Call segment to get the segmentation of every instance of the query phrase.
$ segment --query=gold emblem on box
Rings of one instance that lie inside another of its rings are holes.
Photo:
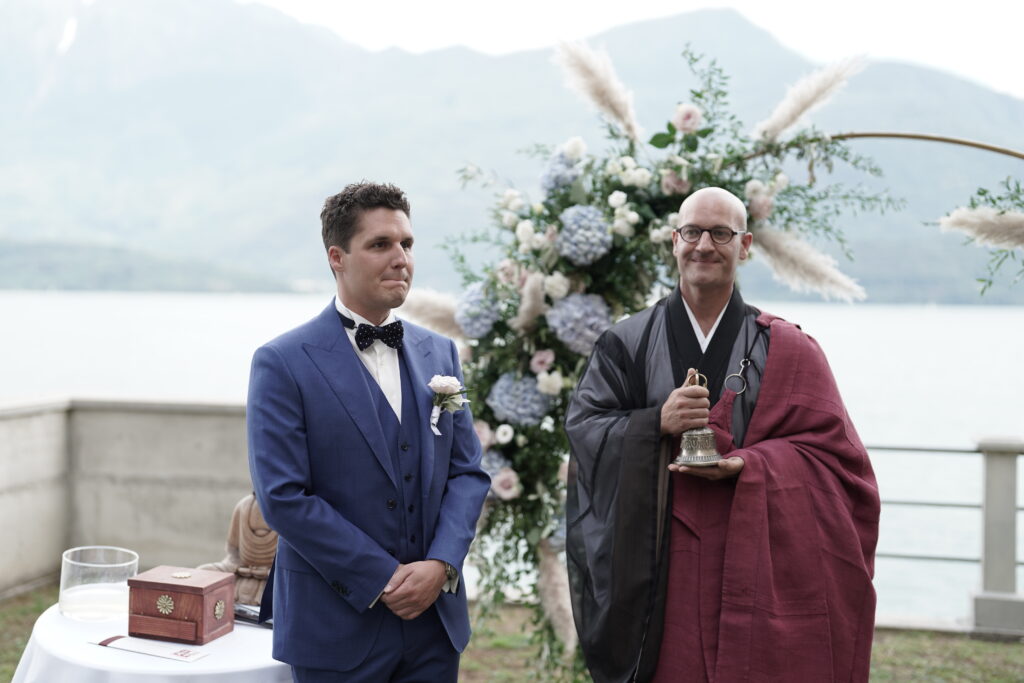
[[[225,604],[224,600],[219,600],[215,603],[213,612],[216,619],[220,620],[224,616],[225,610]]]
[[[192,574],[188,572],[176,572],[171,574],[172,578],[179,579],[186,579],[191,578]]]
[[[164,615],[168,615],[172,613],[174,609],[174,602],[170,595],[165,594],[158,597],[156,603],[156,607],[159,612]]]

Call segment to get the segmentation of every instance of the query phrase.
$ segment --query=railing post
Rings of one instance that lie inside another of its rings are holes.
[[[1024,635],[1024,595],[1017,594],[1016,579],[1017,458],[1024,450],[1024,442],[1006,439],[983,439],[977,447],[984,457],[984,478],[982,568],[982,592],[974,596],[974,631],[1010,635]]]

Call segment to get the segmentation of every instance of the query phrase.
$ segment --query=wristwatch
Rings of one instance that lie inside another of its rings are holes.
[[[453,581],[457,579],[459,575],[455,567],[444,561],[446,580]]]

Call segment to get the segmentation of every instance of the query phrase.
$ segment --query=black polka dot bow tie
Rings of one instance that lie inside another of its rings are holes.
[[[343,315],[339,314],[345,327],[350,328],[355,327],[355,340],[360,351],[364,350],[373,344],[378,339],[391,348],[398,349],[402,347],[404,332],[402,322],[398,320],[385,326],[376,326],[364,323],[356,325],[354,321]]]

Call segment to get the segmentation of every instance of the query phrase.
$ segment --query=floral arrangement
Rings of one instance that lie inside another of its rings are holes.
[[[700,84],[670,114],[664,128],[644,141],[634,116],[631,95],[619,82],[607,57],[579,44],[562,46],[558,56],[572,86],[586,95],[606,117],[608,149],[593,155],[577,136],[554,148],[537,148],[545,158],[537,197],[515,188],[500,188],[492,214],[493,227],[475,239],[492,242],[503,258],[473,270],[459,251],[452,252],[466,285],[453,313],[466,341],[463,359],[467,380],[487,398],[475,411],[477,432],[484,450],[483,466],[492,477],[492,491],[477,541],[475,564],[481,569],[480,599],[484,614],[516,592],[537,605],[535,638],[546,675],[576,678],[584,675],[578,658],[562,553],[565,539],[564,496],[568,443],[561,428],[569,398],[596,340],[615,320],[639,310],[674,286],[677,276],[670,242],[680,204],[694,190],[711,185],[725,188],[746,201],[755,250],[790,287],[848,301],[865,298],[865,291],[803,237],[814,235],[845,244],[834,219],[846,211],[883,211],[901,204],[886,194],[821,181],[839,163],[873,176],[881,174],[871,161],[852,152],[845,140],[807,126],[784,138],[807,112],[827,100],[861,64],[853,59],[822,69],[793,86],[775,111],[748,133],[728,109],[727,77],[715,62],[688,51],[682,54]],[[974,218],[953,213],[949,221],[953,228]],[[478,169],[464,169],[464,180],[481,180]],[[1018,242],[1024,245],[1024,232],[1011,215]],[[801,169],[801,178],[791,178],[782,168]],[[1005,240],[992,243],[1013,250]]]

